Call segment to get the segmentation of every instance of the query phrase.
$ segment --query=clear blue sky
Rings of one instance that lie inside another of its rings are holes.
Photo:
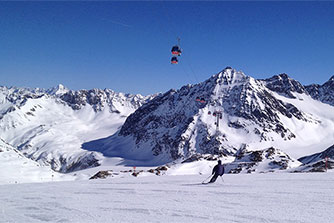
[[[334,2],[163,2],[0,2],[0,85],[5,86],[35,87],[48,88],[61,83],[71,89],[109,88],[119,92],[147,94],[166,91],[172,88],[178,88],[185,84],[203,81],[227,66],[232,67],[256,78],[266,78],[284,72],[304,84],[326,82],[334,73]],[[181,39],[181,46],[184,51],[178,65],[170,65],[170,50],[179,35]]]

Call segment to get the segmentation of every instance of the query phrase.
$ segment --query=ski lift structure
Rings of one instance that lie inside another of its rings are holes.
[[[178,42],[177,45],[174,45],[171,50],[171,52],[173,56],[171,59],[171,64],[178,64],[178,57],[181,56],[182,51],[180,45],[180,38],[177,38]]]
[[[209,109],[208,114],[209,115],[211,115],[216,118],[215,123],[217,130],[219,127],[219,121],[222,119],[223,115],[221,111],[216,111],[218,110],[210,111]],[[207,103],[207,100],[203,97],[198,97],[200,96],[196,97],[195,101],[201,103],[199,104],[203,104]]]
[[[219,127],[219,121],[221,120],[223,116],[222,111],[216,111],[218,110],[210,111],[209,109],[208,114],[209,115],[213,115],[211,116],[215,117],[216,121],[215,119],[215,123],[217,130]]]
[[[221,111],[214,111],[213,113],[212,111],[212,116],[214,116],[216,118],[215,123],[217,130],[219,127],[219,122],[222,118],[222,116],[223,116]],[[208,114],[209,116],[211,113],[211,111],[209,111]]]

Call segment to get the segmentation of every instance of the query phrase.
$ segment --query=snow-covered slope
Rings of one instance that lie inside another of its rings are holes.
[[[111,178],[101,180],[31,184],[5,185],[0,186],[1,207],[0,216],[1,222],[22,222],[26,223],[47,222],[78,222],[82,223],[103,222],[131,222],[160,223],[181,222],[204,223],[221,222],[228,223],[245,222],[249,223],[270,222],[310,223],[321,222],[331,223],[334,218],[333,206],[334,194],[334,172],[326,174],[319,173],[307,174],[260,174],[238,175],[229,174],[224,176],[224,182],[219,178],[215,184],[207,185],[200,184],[207,176],[200,175],[151,177]]]
[[[296,167],[298,167],[301,163],[296,160],[291,158],[285,153],[272,147],[264,150],[251,151],[247,151],[247,147],[241,149],[237,152],[235,160],[227,165],[224,170],[228,173],[248,173],[257,172],[262,173],[269,172],[273,172],[276,170],[284,170]]]
[[[0,139],[0,184],[28,183],[35,182],[57,181],[62,180],[73,180],[74,178],[70,176],[66,176],[62,174],[55,172],[48,167],[42,166],[36,162],[32,160],[27,158],[19,151],[6,143]]]
[[[145,97],[138,95],[133,95],[117,93],[107,89],[103,90],[96,89],[90,90],[71,91],[60,85],[58,87],[50,90],[0,87],[0,123],[1,139],[13,146],[18,148],[24,155],[42,164],[51,166],[54,170],[66,172],[98,165],[102,156],[96,152],[85,151],[81,147],[82,143],[98,138],[105,137],[114,133],[123,123],[125,118],[153,96]]]
[[[296,169],[296,171],[311,172],[324,172],[328,170],[329,169],[333,169],[334,167],[334,145],[333,145],[321,152],[312,155],[306,156],[299,158],[299,161],[303,163],[303,165]]]
[[[94,151],[100,151],[106,156],[118,156],[129,159],[137,159],[152,165],[156,165],[180,159],[184,160],[196,154],[211,154],[223,157],[235,156],[236,152],[245,144],[249,147],[247,151],[262,150],[274,147],[288,154],[293,159],[320,151],[332,144],[334,136],[334,107],[313,99],[300,83],[290,78],[285,73],[265,80],[257,80],[231,68],[227,68],[205,81],[195,85],[187,85],[178,90],[171,90],[155,98],[138,109],[128,117],[120,131],[109,137],[84,144],[84,148]],[[196,98],[204,99],[200,103]],[[219,127],[215,126],[218,119]],[[221,113],[221,119],[216,118]],[[219,114],[214,118],[213,113]]]
[[[332,146],[328,148],[324,151],[308,156],[302,157],[298,160],[301,162],[305,164],[307,164],[319,161],[320,160],[324,160],[327,156],[327,158],[332,159],[334,160],[334,145],[332,145]]]

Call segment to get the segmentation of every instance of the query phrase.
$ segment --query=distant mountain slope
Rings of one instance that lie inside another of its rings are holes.
[[[101,155],[95,152],[86,151],[81,148],[82,143],[98,138],[105,137],[114,133],[123,123],[128,115],[154,96],[144,97],[140,95],[134,95],[117,93],[107,89],[103,90],[98,89],[73,91],[67,89],[60,84],[58,87],[50,90],[0,87],[0,124],[1,138],[18,149],[26,156],[41,163],[51,166],[54,170],[66,172],[98,165]]]
[[[319,160],[323,160],[327,157],[334,160],[334,145],[331,146],[325,150],[321,152],[311,155],[299,158],[298,160],[303,163],[306,164],[307,164],[319,161]]]
[[[63,175],[53,171],[50,168],[43,166],[32,160],[27,158],[20,152],[18,150],[7,144],[0,138],[0,184],[28,183],[33,182],[57,181],[60,180],[71,180],[72,177]]]
[[[324,172],[328,170],[329,169],[333,169],[334,167],[334,145],[333,145],[321,152],[307,156],[302,157],[298,159],[298,160],[304,164],[300,166],[300,167],[296,169],[296,171],[309,172]]]
[[[313,98],[327,104],[334,106],[334,76],[332,76],[329,80],[322,85],[316,84],[314,84],[306,86],[305,87],[307,91],[312,97]]]

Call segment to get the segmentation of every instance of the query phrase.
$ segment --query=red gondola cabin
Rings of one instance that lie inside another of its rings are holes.
[[[178,60],[177,57],[172,57],[171,62],[171,64],[178,64]]]
[[[173,46],[171,51],[173,55],[175,55],[180,56],[181,54],[181,50],[179,46]]]

